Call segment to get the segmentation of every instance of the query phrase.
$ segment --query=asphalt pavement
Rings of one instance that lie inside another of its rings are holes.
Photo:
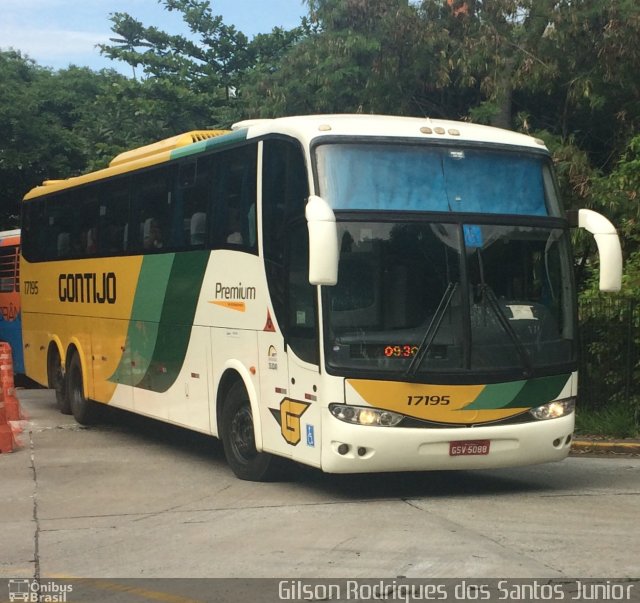
[[[22,407],[29,415],[16,452],[0,455],[0,577],[7,579],[17,595],[20,588],[74,588],[60,603],[82,601],[165,601],[171,603],[217,601],[338,600],[329,593],[311,589],[307,598],[304,580],[372,579],[397,580],[446,580],[441,586],[451,601],[461,584],[501,576],[526,581],[509,587],[507,600],[535,600],[518,596],[556,580],[578,592],[592,593],[579,580],[599,579],[596,600],[632,600],[625,593],[639,594],[640,533],[637,522],[640,491],[639,443],[576,438],[574,456],[560,463],[500,470],[332,476],[307,468],[293,468],[291,480],[262,484],[237,480],[226,464],[220,443],[212,438],[121,412],[113,412],[103,424],[88,429],[56,411],[53,391],[32,389],[18,391]],[[348,584],[342,582],[342,600],[373,600],[346,596]],[[544,595],[553,594],[542,590],[536,600],[562,600]],[[479,601],[486,585],[482,582],[474,592]],[[9,594],[0,581],[0,603]],[[580,600],[565,592],[564,600]],[[39,603],[57,600],[40,596]],[[389,601],[405,599],[384,596]]]

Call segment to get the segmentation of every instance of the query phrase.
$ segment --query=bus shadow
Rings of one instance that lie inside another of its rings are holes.
[[[600,488],[607,489],[611,487],[611,480],[606,467],[594,467],[586,457],[554,463],[509,468],[466,470],[456,470],[349,474],[327,474],[313,468],[296,466],[291,479],[301,486],[346,501],[391,499],[471,497],[489,497],[499,495],[531,495],[543,498],[561,498],[582,495]]]
[[[139,442],[168,446],[177,449],[188,455],[192,455],[201,459],[219,462],[221,466],[225,465],[224,451],[221,441],[212,436],[131,412],[111,407],[101,408],[99,423],[90,429],[111,430],[121,433],[133,435]]]
[[[500,494],[528,494],[552,491],[556,488],[525,478],[516,478],[512,475],[500,475],[496,469],[490,473],[486,470],[470,471],[434,471],[335,475],[306,472],[301,481],[306,484],[324,490],[327,494],[348,500],[406,499],[426,497],[430,498],[447,497],[492,496]]]
[[[516,494],[562,495],[593,484],[593,474],[570,472],[557,463],[535,467],[466,471],[435,471],[351,474],[326,474],[316,469],[285,460],[281,478],[273,486],[295,487],[346,501],[359,501],[366,500],[485,496]],[[139,442],[171,447],[185,454],[213,464],[217,469],[230,472],[225,460],[222,442],[215,437],[115,408],[106,407],[103,411],[100,424],[94,429],[110,430],[133,435]],[[555,475],[559,470],[562,474],[562,480]]]

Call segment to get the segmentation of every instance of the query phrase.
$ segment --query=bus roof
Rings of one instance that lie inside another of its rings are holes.
[[[335,114],[331,115],[297,116],[271,119],[249,120],[236,123],[231,128],[236,131],[246,129],[248,138],[263,136],[269,133],[289,134],[307,143],[318,137],[330,135],[339,136],[359,136],[408,138],[473,142],[534,148],[538,150],[547,150],[543,141],[524,134],[498,128],[465,122],[432,119],[428,118],[354,114]]]
[[[45,180],[42,185],[36,187],[26,194],[23,200],[27,200],[57,191],[88,183],[168,161],[174,157],[175,152],[185,147],[194,147],[215,138],[222,137],[226,134],[234,134],[228,130],[203,130],[188,132],[119,154],[112,160],[107,168],[75,177],[58,180]]]
[[[280,118],[247,120],[233,124],[232,131],[222,130],[209,130],[189,132],[119,154],[112,160],[107,168],[64,180],[48,180],[26,194],[24,201],[53,192],[77,186],[204,151],[210,148],[232,144],[240,140],[256,138],[274,133],[289,135],[309,146],[316,138],[328,136],[348,136],[408,139],[486,143],[529,148],[547,151],[543,141],[520,133],[471,123],[412,117],[349,114],[284,117]]]

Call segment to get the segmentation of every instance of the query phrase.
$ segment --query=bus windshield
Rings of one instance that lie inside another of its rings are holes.
[[[389,143],[320,144],[315,151],[319,188],[323,197],[336,210],[422,211],[480,213],[562,217],[547,156],[542,154],[482,148]]]
[[[573,362],[575,353],[573,299],[570,257],[566,231],[560,228],[539,226],[449,223],[420,221],[404,222],[339,222],[340,260],[337,286],[325,288],[324,303],[328,334],[326,346],[327,363],[332,372],[374,371],[398,377],[425,377],[424,373],[472,372],[477,373],[501,372],[520,376]]]

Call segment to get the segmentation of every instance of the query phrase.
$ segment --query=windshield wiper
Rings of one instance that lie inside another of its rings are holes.
[[[524,376],[529,377],[532,373],[532,364],[531,359],[525,347],[502,310],[495,294],[491,287],[488,284],[484,283],[479,286],[482,299],[489,301],[489,306],[493,311],[498,321],[513,343],[524,366]]]
[[[405,372],[404,377],[414,376],[424,360],[439,330],[447,310],[450,305],[454,294],[459,284],[449,282],[445,291],[431,320],[419,345],[418,349],[409,366]]]

